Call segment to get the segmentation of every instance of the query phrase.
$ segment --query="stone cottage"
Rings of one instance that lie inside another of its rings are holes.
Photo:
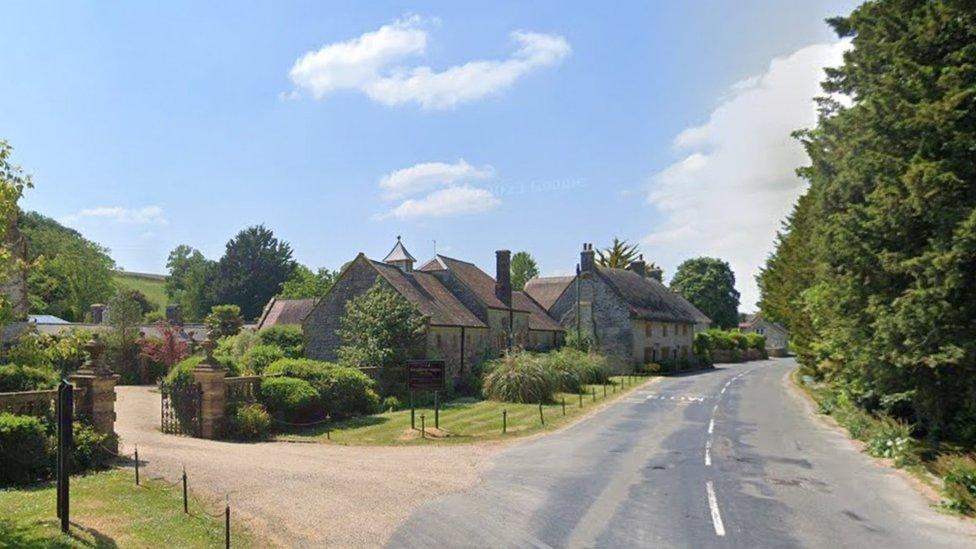
[[[337,333],[347,302],[369,290],[378,279],[418,308],[427,321],[426,338],[410,353],[414,358],[445,359],[450,378],[457,379],[486,357],[495,356],[511,344],[546,349],[561,343],[564,329],[525,293],[511,291],[509,264],[510,254],[506,251],[497,252],[499,281],[493,279],[473,264],[439,255],[418,269],[414,268],[415,260],[398,237],[396,245],[382,261],[371,260],[361,253],[343,269],[331,290],[317,302],[303,322],[307,356],[314,359],[334,361],[342,343]]]
[[[762,335],[766,338],[766,347],[767,353],[771,356],[787,356],[789,352],[789,331],[781,324],[769,321],[763,318],[760,312],[756,314],[747,316],[745,321],[739,324],[739,331],[747,333],[756,333]]]
[[[593,338],[601,352],[607,355],[616,370],[621,372],[646,363],[657,362],[693,362],[692,343],[697,326],[711,322],[704,315],[683,298],[663,285],[660,280],[648,272],[642,259],[632,262],[628,269],[608,268],[596,265],[592,244],[585,244],[581,256],[578,276],[572,277],[535,278],[526,284],[525,291],[532,297],[569,331],[576,330]]]

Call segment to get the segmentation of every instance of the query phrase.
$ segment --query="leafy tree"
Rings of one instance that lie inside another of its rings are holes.
[[[597,262],[600,266],[611,268],[619,268],[624,269],[628,267],[632,261],[636,260],[639,254],[638,245],[629,243],[628,241],[614,237],[612,245],[602,250],[596,250]]]
[[[13,148],[4,140],[0,139],[0,243],[5,244],[0,247],[0,281],[7,281],[9,277],[17,274],[17,270],[24,268],[18,262],[6,245],[12,231],[16,231],[17,218],[19,211],[17,204],[25,189],[32,187],[31,177],[18,166],[12,165],[8,160]],[[7,295],[0,295],[0,327],[14,318],[14,310]]]
[[[421,341],[426,327],[425,319],[415,306],[407,301],[378,279],[368,291],[347,302],[345,312],[341,319],[338,334],[342,342],[338,355],[344,364],[358,368],[373,367],[381,369],[381,383],[384,394],[396,391],[395,380],[390,369],[402,365]]]
[[[274,237],[273,232],[261,225],[257,225],[243,230],[227,243],[225,253],[218,263],[217,274],[214,284],[214,297],[216,302],[239,305],[244,318],[253,319],[259,316],[268,300],[279,293],[283,283],[291,277],[296,267],[296,263],[292,258],[292,251],[290,245]]]
[[[284,299],[299,299],[321,297],[329,291],[334,283],[338,273],[322,267],[316,273],[303,265],[298,264],[292,274],[282,285],[282,290],[277,296]]]
[[[539,276],[539,270],[536,261],[528,252],[522,251],[513,254],[511,262],[511,275],[512,285],[514,290],[523,290],[526,282],[531,279]]]
[[[219,339],[225,337],[237,335],[243,326],[244,321],[241,315],[241,309],[236,305],[228,304],[213,306],[211,312],[205,319],[205,324],[208,329],[216,331],[216,338]]]
[[[976,69],[976,12],[969,1],[876,0],[859,6],[850,16],[829,20],[839,35],[852,39],[842,67],[828,70],[822,89],[832,96],[821,99],[817,127],[798,133],[812,162],[798,172],[810,182],[810,190],[798,207],[760,279],[764,308],[795,325],[786,308],[797,307],[809,329],[810,344],[801,349],[805,363],[852,402],[868,410],[880,410],[916,425],[917,434],[976,445],[976,172]],[[810,256],[795,269],[789,257]]]
[[[170,252],[167,262],[167,267],[170,273],[166,281],[166,291],[169,298],[175,303],[179,305],[181,313],[185,321],[192,322],[200,321],[207,315],[214,303],[212,292],[212,285],[217,273],[217,266],[216,262],[209,260],[198,250],[186,245],[180,245]]]
[[[63,226],[56,221],[35,212],[26,212],[20,216],[20,226],[28,244],[28,261],[30,266],[27,279],[31,310],[36,313],[52,314],[73,321],[83,321],[92,303],[104,303],[115,294],[113,274],[116,265],[108,254],[108,250],[84,238],[77,231]]]
[[[678,268],[670,284],[671,289],[680,294],[711,319],[714,324],[724,329],[735,328],[738,324],[738,309],[740,293],[735,289],[735,276],[728,263],[716,258],[700,257],[684,261]]]

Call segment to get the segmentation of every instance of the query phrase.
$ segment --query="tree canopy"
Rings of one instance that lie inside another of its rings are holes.
[[[7,247],[8,240],[11,230],[16,230],[17,219],[19,211],[18,202],[25,189],[32,187],[31,177],[18,166],[12,164],[8,160],[13,148],[4,140],[0,139],[0,244],[0,282],[6,283],[9,277],[16,274],[17,269],[22,269],[23,265],[16,264],[20,261]],[[11,303],[6,295],[0,295],[0,326],[13,319],[14,311]]]
[[[798,172],[811,183],[809,191],[797,204],[759,278],[764,315],[786,322],[803,344],[795,347],[807,373],[827,380],[855,404],[914,423],[921,434],[976,444],[976,162],[976,12],[968,1],[880,0],[864,3],[849,16],[829,20],[839,35],[852,40],[841,67],[827,70],[817,127],[797,133],[812,162]]]
[[[234,304],[240,307],[242,316],[246,319],[254,319],[259,316],[268,300],[280,292],[282,284],[290,278],[296,267],[296,263],[292,258],[292,251],[289,244],[276,238],[272,231],[261,225],[245,228],[228,242],[223,257],[219,260],[214,285],[214,302],[224,304]]]
[[[523,290],[525,283],[529,280],[538,276],[539,272],[538,266],[534,258],[527,252],[522,251],[515,253],[512,257],[510,270],[512,286],[514,290]]]
[[[337,331],[342,343],[338,353],[343,362],[356,367],[374,367],[385,368],[402,365],[420,339],[425,329],[425,320],[417,308],[387,286],[385,282],[377,280],[369,290],[347,302],[344,315],[340,319],[341,328]]]
[[[608,248],[596,250],[597,262],[600,266],[611,268],[619,268],[624,269],[628,267],[632,261],[636,260],[639,254],[638,245],[629,243],[628,241],[614,237],[612,244]]]
[[[679,293],[712,320],[713,324],[723,329],[735,328],[738,324],[738,310],[740,294],[735,288],[735,276],[729,264],[721,259],[706,257],[700,257],[687,260],[680,264],[670,283],[671,289]]]
[[[214,300],[211,287],[217,271],[217,263],[205,258],[201,252],[187,245],[179,245],[169,254],[167,265],[169,272],[166,283],[166,292],[171,301],[178,305],[184,320],[190,322],[197,322],[203,320],[214,304]]]
[[[298,264],[292,274],[283,284],[278,297],[285,299],[299,299],[321,297],[329,291],[334,283],[338,273],[325,268],[320,268],[315,272],[303,265]]]

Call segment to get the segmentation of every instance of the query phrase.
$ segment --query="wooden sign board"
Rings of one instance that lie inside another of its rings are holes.
[[[421,390],[436,391],[445,389],[446,377],[446,366],[444,360],[413,360],[407,361],[408,379],[408,388],[411,390]]]

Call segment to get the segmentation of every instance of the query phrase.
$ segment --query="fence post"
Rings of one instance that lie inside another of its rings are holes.
[[[410,413],[411,429],[415,429],[415,413],[414,400],[413,391],[409,391],[410,407]]]
[[[225,508],[225,548],[228,549],[230,548],[230,517],[229,496]]]
[[[135,464],[135,479],[137,486],[140,485],[139,466],[139,459],[138,448],[139,447],[135,446],[134,454]]]
[[[225,411],[226,387],[225,379],[227,371],[213,356],[213,351],[216,345],[215,340],[217,336],[215,330],[208,330],[207,339],[202,344],[206,352],[206,357],[193,371],[193,378],[200,386],[200,434],[201,438],[214,439],[221,435]]]
[[[68,467],[70,463],[70,452],[73,445],[73,395],[74,387],[63,379],[58,388],[57,419],[58,444],[57,455],[57,515],[60,519],[60,528],[62,533],[68,533],[70,524],[70,480]]]
[[[543,404],[540,400],[539,407],[540,424],[544,426],[545,424],[543,409]]]
[[[187,477],[185,469],[185,465],[183,468],[182,475],[183,500],[184,513],[188,515],[188,494]]]
[[[421,432],[422,438],[425,438],[425,414],[421,414],[420,419],[421,417]]]
[[[607,396],[607,387],[605,382],[603,385],[603,397],[606,398]]]
[[[439,392],[434,390],[434,400],[435,422],[435,428],[439,429]]]
[[[562,411],[562,415],[565,416],[566,414],[566,406],[565,397],[562,397],[561,405]]]
[[[596,399],[595,392],[595,388],[591,388],[591,399],[594,403]]]
[[[579,407],[582,408],[583,404],[583,390],[585,389],[581,389],[579,395],[578,393],[579,399]]]
[[[503,425],[502,426],[502,434],[506,434],[507,430],[507,410],[503,409],[502,414]]]

